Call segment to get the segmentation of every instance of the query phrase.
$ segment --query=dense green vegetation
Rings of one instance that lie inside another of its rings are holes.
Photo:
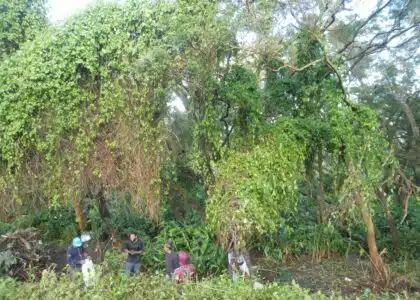
[[[133,295],[147,299],[179,299],[176,289],[165,281],[164,277],[156,276],[149,276],[136,280],[132,278],[125,279],[120,276],[113,276],[109,275],[102,277],[98,286],[94,289],[88,290],[82,289],[78,286],[72,283],[66,278],[59,278],[55,273],[45,273],[41,282],[36,284],[28,283],[19,287],[12,279],[0,280],[0,286],[6,299],[16,299],[16,295],[22,299],[72,299],[76,298],[91,299],[96,299],[106,297],[112,297],[112,299],[130,299]],[[320,293],[312,294],[296,285],[280,285],[275,283],[267,286],[260,290],[254,290],[251,282],[241,282],[234,284],[226,277],[220,277],[204,280],[198,284],[192,284],[184,286],[182,299],[203,299],[211,295],[212,299],[328,299],[349,299],[341,296],[325,296]],[[403,295],[394,297],[387,294],[383,294],[376,296],[367,291],[356,299],[406,299]]]
[[[7,275],[16,266],[23,266],[26,280],[34,276],[34,282],[21,284],[10,278],[1,279],[1,290],[11,296],[19,292],[23,298],[54,298],[86,294],[93,299],[103,292],[121,299],[133,295],[157,298],[174,298],[176,291],[157,276],[164,266],[162,246],[169,239],[174,240],[175,250],[188,250],[201,278],[212,278],[186,288],[185,297],[246,298],[305,298],[310,293],[295,286],[281,285],[275,276],[263,290],[253,292],[252,282],[233,285],[222,275],[226,270],[226,250],[232,247],[250,251],[258,266],[258,258],[266,257],[283,264],[308,259],[313,263],[356,255],[368,264],[369,284],[360,285],[358,295],[367,287],[385,291],[414,293],[420,286],[420,276],[398,266],[420,259],[420,136],[419,75],[420,7],[416,1],[404,0],[378,1],[367,16],[363,16],[354,1],[289,1],[269,0],[243,1],[177,0],[105,2],[88,8],[59,25],[48,24],[45,1],[0,1],[0,233],[10,237],[21,229],[36,228],[43,245],[50,250],[63,248],[79,231],[92,231],[95,249],[104,272],[97,291],[82,291],[64,278],[48,273],[38,282],[42,270],[37,269],[36,260],[30,262],[11,251],[5,242],[0,243],[0,274]],[[123,282],[118,272],[122,257],[110,255],[109,240],[112,233],[121,239],[134,230],[147,245],[142,268],[148,275],[135,284],[131,279]],[[147,283],[156,288],[143,288]]]

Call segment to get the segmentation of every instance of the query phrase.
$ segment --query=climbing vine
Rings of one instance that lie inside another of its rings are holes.
[[[95,189],[114,188],[123,184],[153,217],[158,217],[158,207],[157,194],[159,189],[153,182],[158,179],[158,169],[165,159],[164,134],[162,124],[166,109],[166,103],[171,84],[180,75],[180,65],[175,55],[170,61],[165,46],[160,46],[160,33],[165,25],[162,20],[169,7],[159,5],[157,14],[152,11],[149,3],[140,8],[136,2],[130,2],[123,6],[107,4],[97,6],[72,19],[62,27],[49,30],[36,38],[34,42],[26,45],[3,63],[0,73],[1,98],[0,113],[0,143],[2,167],[2,198],[12,197],[21,204],[31,204],[30,199],[43,204],[83,197],[85,193],[90,193],[90,186],[94,185]],[[114,162],[113,169],[106,171],[106,165],[93,165],[100,152],[107,155],[101,157],[102,162]],[[135,174],[133,167],[142,168],[143,175]],[[33,186],[35,191],[23,187]],[[33,177],[34,173],[43,175]],[[138,181],[144,182],[139,187]]]
[[[297,129],[294,121],[285,119],[275,127],[267,131],[263,136],[260,143],[251,150],[243,152],[239,151],[231,153],[228,159],[218,164],[215,183],[211,190],[207,204],[207,215],[209,223],[219,235],[220,241],[227,247],[233,242],[236,247],[245,246],[255,233],[261,235],[275,229],[281,219],[281,212],[296,210],[297,198],[297,183],[300,179],[303,165],[304,149],[305,143]]]

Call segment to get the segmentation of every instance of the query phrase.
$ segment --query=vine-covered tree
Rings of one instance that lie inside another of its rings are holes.
[[[35,38],[36,34],[47,27],[47,17],[46,0],[12,0],[14,1],[0,0],[0,59],[3,59],[14,52],[25,42]]]
[[[84,199],[95,199],[102,219],[109,218],[107,196],[115,191],[128,195],[134,207],[158,223],[162,214],[162,201],[170,202],[170,191],[177,190],[177,198],[189,198],[188,193],[174,189],[189,180],[200,185],[201,210],[224,246],[244,247],[299,220],[296,216],[304,211],[314,217],[315,230],[351,235],[352,225],[362,228],[375,279],[387,283],[389,276],[381,245],[377,244],[376,218],[384,214],[391,232],[394,254],[398,252],[403,241],[396,222],[404,223],[410,212],[409,203],[417,194],[419,182],[419,123],[418,62],[419,12],[415,1],[378,1],[363,18],[355,7],[354,1],[288,1],[266,0],[244,1],[149,1],[132,0],[121,3],[98,4],[71,18],[62,26],[46,28],[44,1],[0,1],[0,55],[7,58],[0,63],[0,198],[3,216],[72,202],[81,229],[85,228]],[[312,255],[321,260],[330,250],[315,248]],[[167,109],[174,100],[183,103],[185,110]],[[394,201],[402,215],[398,220],[395,214]]]

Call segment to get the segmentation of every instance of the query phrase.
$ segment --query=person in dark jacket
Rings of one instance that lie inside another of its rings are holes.
[[[170,239],[164,246],[165,257],[166,271],[166,277],[169,281],[171,279],[174,273],[175,269],[179,268],[178,267],[178,254],[173,252],[172,249],[172,242]]]
[[[81,268],[83,263],[84,258],[86,257],[86,253],[83,248],[81,239],[79,237],[75,237],[72,242],[72,245],[68,247],[67,254],[67,262],[70,266],[70,276],[71,280],[74,280],[74,276],[75,272],[81,272]]]
[[[123,248],[123,252],[127,254],[127,258],[125,266],[125,271],[127,275],[129,275],[134,272],[137,275],[141,274],[140,273],[140,255],[144,253],[144,246],[143,241],[138,238],[136,234],[132,233],[129,236],[129,240],[125,242]]]

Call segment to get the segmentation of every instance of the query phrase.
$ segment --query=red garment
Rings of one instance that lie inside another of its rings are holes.
[[[188,262],[189,258],[189,257],[188,253],[184,252],[180,252],[178,257],[179,261],[179,265],[180,267],[175,270],[175,274],[178,278],[177,279],[177,283],[182,283],[186,281],[188,281],[195,280],[196,274],[196,269],[194,265]]]

